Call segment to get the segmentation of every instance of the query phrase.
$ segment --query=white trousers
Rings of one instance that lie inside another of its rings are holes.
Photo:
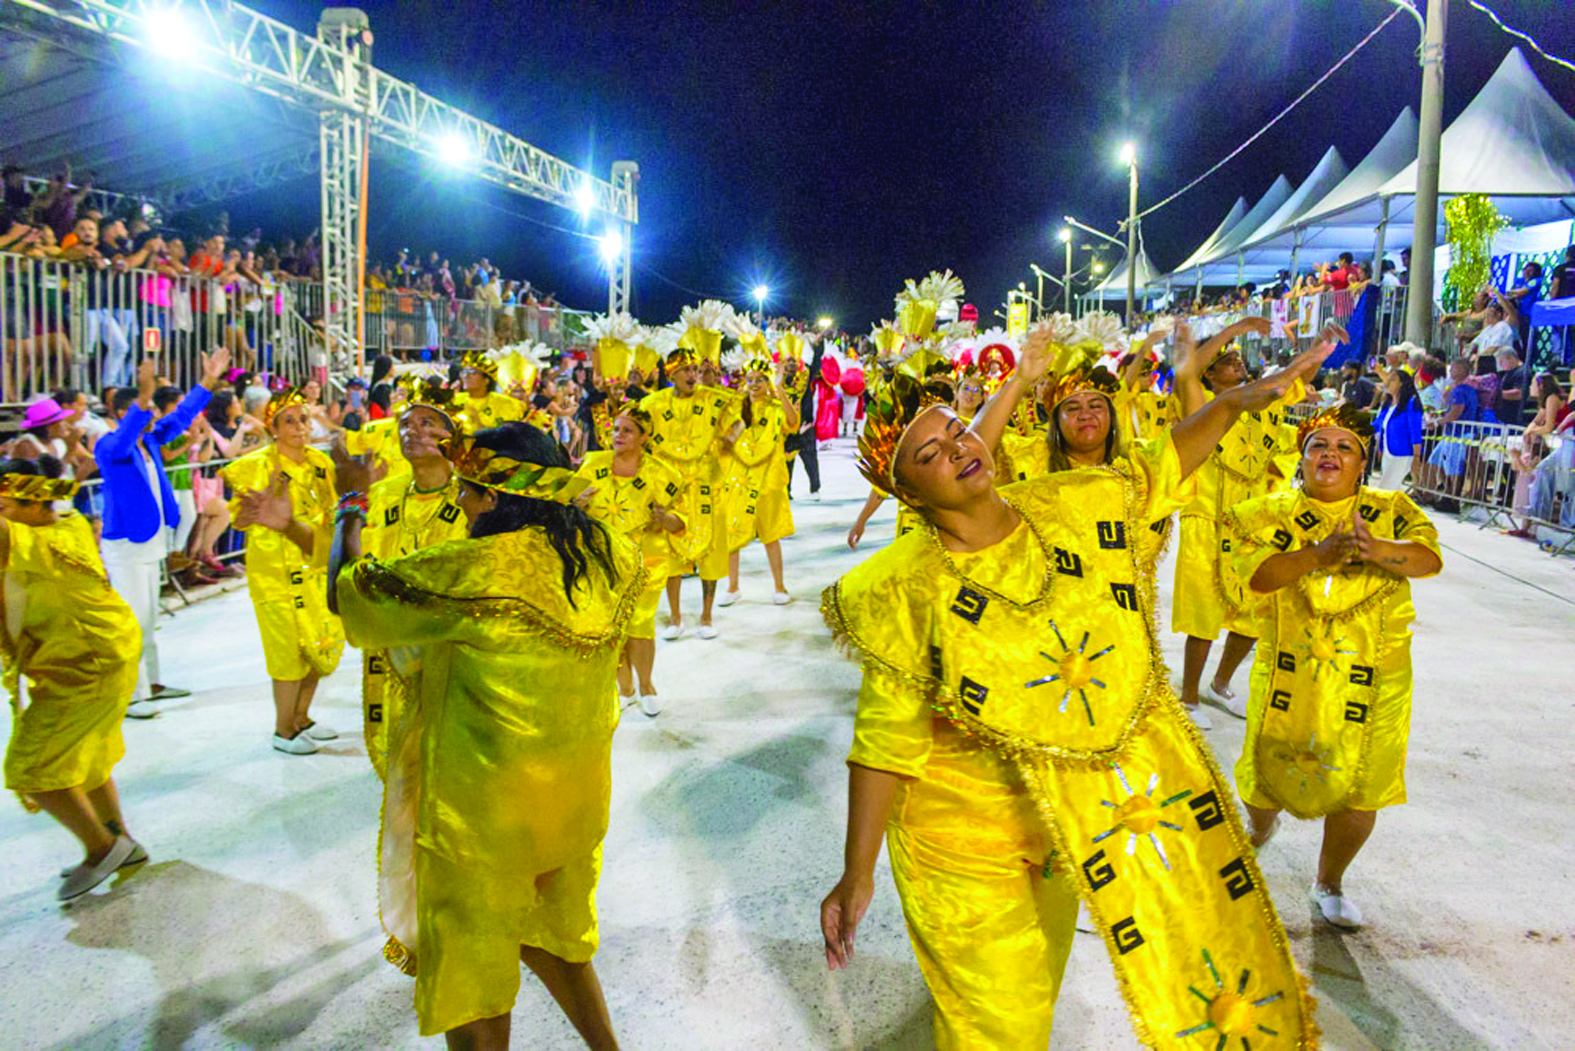
[[[175,489],[174,494],[180,515],[179,524],[172,530],[166,530],[166,534],[169,538],[169,549],[171,553],[184,552],[197,517],[194,493],[192,489]]]
[[[152,696],[152,684],[161,683],[158,652],[155,637],[159,610],[160,566],[167,548],[167,536],[162,528],[151,540],[140,543],[123,540],[109,540],[102,543],[104,564],[112,586],[128,605],[139,623],[142,634],[142,651],[134,700],[146,700]]]
[[[1386,452],[1383,457],[1377,483],[1377,488],[1389,490],[1400,490],[1411,470],[1413,459],[1411,455],[1399,456]]]

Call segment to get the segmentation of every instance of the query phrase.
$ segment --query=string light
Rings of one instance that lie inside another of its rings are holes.
[[[1476,0],[1468,0],[1471,6],[1485,14],[1502,30],[1507,33],[1523,40],[1533,48],[1540,56],[1549,61],[1570,70],[1575,72],[1575,65],[1568,61],[1548,53],[1529,35],[1506,25],[1494,11]]]

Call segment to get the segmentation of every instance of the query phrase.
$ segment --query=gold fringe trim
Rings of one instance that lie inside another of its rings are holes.
[[[398,939],[391,935],[387,938],[383,951],[384,959],[405,974],[412,977],[417,976],[417,961],[415,953],[402,944]]]

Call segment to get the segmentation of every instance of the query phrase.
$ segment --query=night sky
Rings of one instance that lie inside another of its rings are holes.
[[[1052,239],[1064,213],[1111,232],[1126,212],[1126,179],[1116,149],[1128,138],[1138,144],[1143,206],[1169,194],[1222,156],[1298,94],[1391,10],[1381,1],[1199,0],[1024,4],[799,4],[768,5],[448,3],[365,3],[376,38],[376,64],[605,178],[617,158],[639,162],[641,222],[635,233],[635,309],[644,321],[665,322],[703,293],[747,305],[750,288],[762,280],[774,290],[768,310],[808,317],[828,313],[852,330],[888,314],[903,280],[943,266],[957,270],[985,321],[1034,262],[1059,273],[1062,247]],[[1420,90],[1416,24],[1404,14],[1272,132],[1200,187],[1144,222],[1145,245],[1158,267],[1175,265],[1213,229],[1239,193],[1254,201],[1281,171],[1298,183],[1332,142],[1353,167]],[[391,259],[395,248],[439,249],[457,263],[483,254],[579,307],[605,309],[605,285],[592,242],[542,225],[583,228],[573,213],[491,190],[433,167],[374,167],[370,235],[374,258]],[[1515,41],[1459,0],[1451,6],[1445,123],[1460,111]],[[1575,54],[1575,24],[1565,0],[1492,0],[1500,15],[1557,54]],[[230,205],[234,223],[311,228],[317,193],[309,180]],[[1575,113],[1575,74],[1529,55],[1533,68],[1566,109]],[[258,8],[310,33],[318,4],[257,0]]]

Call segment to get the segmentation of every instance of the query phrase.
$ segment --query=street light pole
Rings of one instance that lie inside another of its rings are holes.
[[[1135,284],[1137,257],[1138,173],[1137,168],[1135,146],[1128,144],[1122,148],[1122,159],[1127,163],[1129,171],[1129,213],[1127,227],[1127,291],[1125,313],[1125,322],[1130,328],[1134,323]]]
[[[1427,0],[1426,25],[1419,56],[1422,69],[1422,88],[1420,108],[1416,196],[1414,206],[1411,264],[1408,277],[1406,334],[1408,340],[1420,346],[1431,347],[1434,261],[1437,234],[1445,41],[1447,0]]]
[[[1063,289],[1063,312],[1068,314],[1072,312],[1070,300],[1071,292],[1072,264],[1072,234],[1070,228],[1063,228],[1059,235],[1065,246],[1065,255]]]

